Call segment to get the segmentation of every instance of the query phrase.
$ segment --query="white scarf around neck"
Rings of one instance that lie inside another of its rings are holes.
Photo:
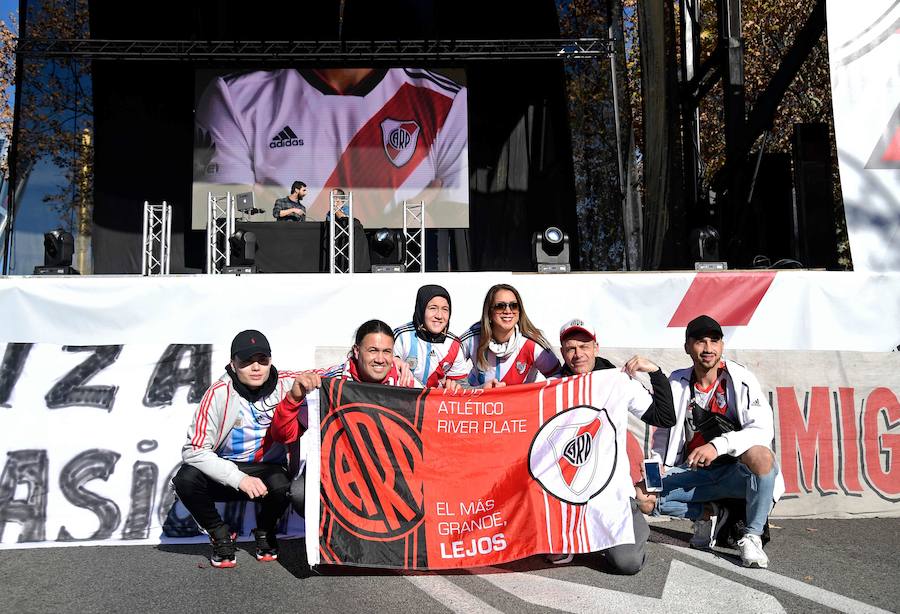
[[[517,341],[519,334],[519,327],[516,325],[510,338],[505,342],[501,343],[496,341],[492,338],[489,342],[488,346],[490,351],[494,353],[499,359],[504,359],[513,353],[513,352],[517,346]]]

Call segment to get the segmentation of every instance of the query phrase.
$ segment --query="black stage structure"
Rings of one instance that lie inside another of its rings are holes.
[[[91,237],[94,274],[140,273],[143,202],[166,201],[173,206],[172,273],[203,271],[207,236],[189,228],[195,74],[201,68],[340,66],[396,66],[411,62],[423,67],[465,68],[469,97],[470,230],[450,233],[445,253],[429,255],[431,270],[533,270],[531,243],[533,233],[555,225],[571,236],[577,260],[578,230],[563,60],[607,58],[611,49],[607,38],[561,39],[557,5],[551,0],[525,0],[492,2],[395,0],[375,3],[358,0],[279,3],[249,10],[243,4],[220,2],[129,4],[78,1],[58,3],[41,0],[24,0],[21,4],[20,74],[27,75],[20,88],[17,103],[53,81],[50,73],[65,65],[82,74],[69,79],[72,91],[81,89],[85,137],[63,155],[91,157],[92,177],[79,177],[71,171],[67,180],[74,196],[68,212],[74,230]],[[27,176],[39,154],[27,147],[39,130],[19,120],[13,144],[13,175]],[[77,112],[70,128],[77,142],[80,126]]]
[[[833,142],[828,117],[815,124],[795,124],[792,155],[769,154],[766,141],[781,99],[825,31],[824,0],[817,0],[771,79],[750,106],[745,100],[741,0],[715,0],[718,35],[713,53],[701,61],[699,30],[705,19],[696,0],[674,3],[638,2],[643,128],[640,169],[624,71],[625,47],[622,0],[494,0],[419,0],[283,2],[249,10],[245,5],[209,0],[186,4],[167,1],[141,5],[79,0],[21,0],[15,125],[10,156],[10,219],[19,232],[27,225],[29,184],[42,184],[42,206],[60,219],[29,220],[43,232],[60,225],[76,234],[76,253],[93,255],[81,268],[96,273],[140,273],[143,201],[173,204],[172,273],[202,271],[207,237],[190,225],[195,80],[198,69],[246,71],[251,68],[398,67],[411,63],[424,68],[464,69],[469,93],[469,230],[430,234],[429,270],[534,270],[530,243],[534,233],[555,225],[570,236],[573,270],[650,270],[690,268],[707,245],[696,240],[711,227],[720,239],[712,256],[738,268],[752,266],[760,252],[810,267],[836,268]],[[727,153],[724,168],[707,184],[702,177],[697,107],[720,82]],[[47,179],[48,165],[59,176]]]

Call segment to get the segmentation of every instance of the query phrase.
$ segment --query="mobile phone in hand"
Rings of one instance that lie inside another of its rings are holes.
[[[662,479],[661,463],[659,460],[649,459],[644,459],[645,489],[649,492],[658,492],[662,490]]]

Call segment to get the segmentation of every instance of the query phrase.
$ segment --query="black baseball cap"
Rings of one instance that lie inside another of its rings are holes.
[[[264,334],[253,329],[242,331],[235,336],[231,346],[231,357],[245,360],[256,354],[262,354],[271,358],[271,349],[268,341]]]
[[[685,338],[701,339],[706,336],[716,336],[720,338],[724,337],[721,327],[717,321],[708,315],[701,315],[688,322],[685,333]]]

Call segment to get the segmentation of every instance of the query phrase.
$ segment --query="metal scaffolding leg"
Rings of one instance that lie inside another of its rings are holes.
[[[403,201],[403,230],[405,250],[404,264],[406,272],[425,272],[424,260],[425,248],[425,201],[413,202]]]
[[[329,218],[330,266],[329,273],[334,274],[354,274],[354,239],[353,206],[352,192],[344,193],[344,190],[331,190],[330,197]],[[339,210],[346,215],[339,220],[336,214]],[[347,211],[341,211],[345,206]]]
[[[206,274],[218,274],[224,266],[229,265],[231,258],[229,238],[234,234],[235,224],[235,213],[234,198],[229,191],[225,195],[215,196],[210,192],[208,198],[207,251]]]
[[[171,206],[164,201],[159,205],[151,205],[148,201],[144,202],[142,257],[141,271],[143,276],[158,275],[168,275],[170,270],[171,216]]]

